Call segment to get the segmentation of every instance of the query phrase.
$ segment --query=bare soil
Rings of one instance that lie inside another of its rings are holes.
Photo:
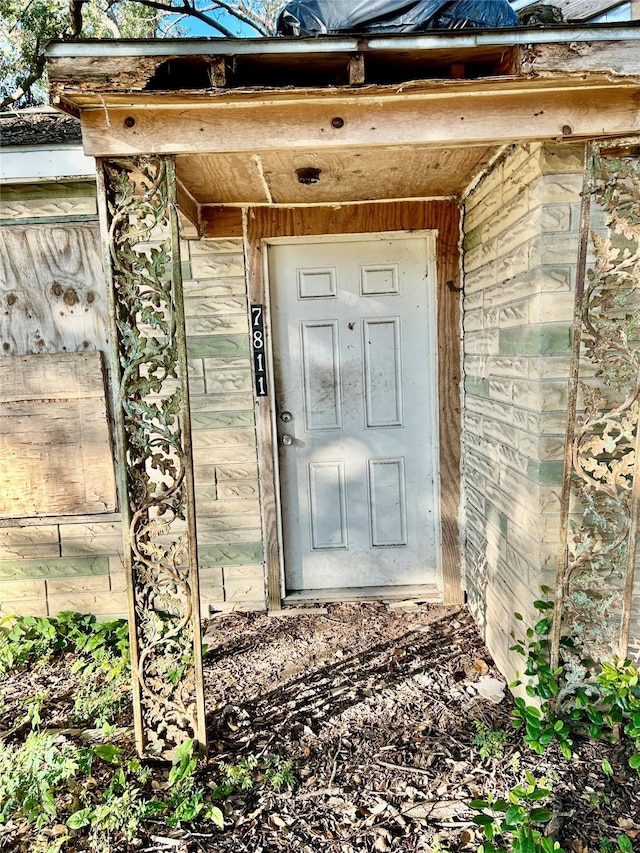
[[[205,671],[210,753],[199,780],[204,786],[218,771],[218,762],[235,763],[249,755],[274,754],[293,761],[296,789],[278,792],[263,783],[224,799],[225,829],[171,830],[161,824],[146,825],[147,833],[129,845],[131,850],[265,853],[272,851],[305,851],[311,853],[358,853],[362,851],[476,851],[482,839],[468,802],[492,794],[503,797],[530,772],[553,783],[549,806],[555,814],[548,830],[571,853],[614,853],[616,840],[624,831],[640,851],[640,777],[627,766],[627,758],[619,746],[581,741],[568,761],[552,746],[543,757],[531,752],[511,724],[512,700],[508,692],[497,702],[480,695],[487,678],[501,679],[466,610],[425,604],[369,602],[302,608],[280,615],[236,613],[215,617],[206,627]],[[74,686],[67,675],[57,691],[51,687],[60,681],[60,666],[13,676],[3,688],[9,714],[12,698],[50,689],[53,706],[62,705]],[[504,732],[495,754],[482,758],[478,728]],[[13,839],[0,831],[0,849],[29,850],[28,838]],[[606,776],[600,766],[605,756],[615,770]]]

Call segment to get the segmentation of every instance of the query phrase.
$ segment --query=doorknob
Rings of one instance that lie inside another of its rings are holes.
[[[288,446],[292,445],[294,440],[293,438],[294,437],[289,434],[284,434],[281,439],[283,445]]]

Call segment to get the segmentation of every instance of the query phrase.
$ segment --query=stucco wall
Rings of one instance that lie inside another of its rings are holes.
[[[464,226],[464,380],[463,469],[466,584],[470,606],[501,670],[511,677],[520,662],[509,651],[511,629],[523,630],[512,614],[519,610],[530,625],[535,615],[531,604],[544,584],[553,586],[559,537],[559,518],[568,380],[583,163],[583,146],[534,145],[512,146],[466,199]]]
[[[258,494],[256,446],[243,252],[241,240],[185,241],[181,244],[190,378],[202,610],[206,616],[210,605],[218,608],[264,606],[264,578]],[[126,614],[126,588],[122,557],[122,531],[118,513],[0,521],[0,614],[12,613],[50,615],[70,608],[106,617]],[[81,293],[87,274],[82,264],[73,264],[63,229],[81,228],[91,247],[92,324],[66,303],[46,316],[49,333],[36,347],[30,344],[31,336],[13,334],[26,317],[17,316],[22,302],[14,294],[34,291],[34,280],[24,259],[4,257],[0,278],[0,299],[4,315],[0,357],[76,350],[74,326],[82,323],[82,349],[104,350],[106,293],[99,263],[100,251],[93,183],[3,187],[0,220],[14,245],[17,232],[38,229],[39,240],[48,247],[51,272],[65,270],[65,284]],[[29,293],[36,304],[49,305],[46,274],[39,283],[43,294]],[[7,306],[17,313],[11,324]]]

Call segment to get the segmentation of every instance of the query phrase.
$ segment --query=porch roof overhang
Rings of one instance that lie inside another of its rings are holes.
[[[404,198],[459,197],[504,145],[550,139],[572,142],[580,139],[627,136],[640,133],[640,23],[620,25],[578,26],[482,31],[442,31],[409,36],[331,37],[312,39],[207,39],[51,42],[47,54],[53,104],[81,118],[85,152],[97,158],[169,153],[177,155],[177,175],[183,210],[200,227],[210,206],[295,205]],[[301,183],[297,170],[310,167],[320,170],[317,183]]]

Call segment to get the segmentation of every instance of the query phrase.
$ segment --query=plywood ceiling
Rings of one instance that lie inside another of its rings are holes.
[[[185,155],[177,156],[177,173],[184,186],[199,204],[306,204],[384,199],[400,199],[459,195],[490,159],[496,149],[492,146],[445,149],[394,146],[316,151],[260,152],[253,154],[234,153]],[[321,170],[318,183],[307,185],[299,183],[296,169],[310,167]]]

